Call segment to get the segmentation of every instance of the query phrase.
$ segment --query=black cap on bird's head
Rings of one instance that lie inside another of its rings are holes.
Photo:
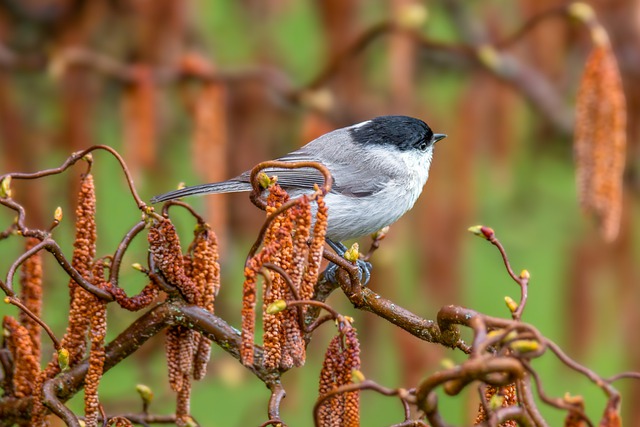
[[[370,145],[374,144],[395,146],[398,150],[403,151],[416,150],[425,151],[438,141],[446,137],[446,134],[434,134],[430,127],[423,121],[418,119],[406,116],[381,116],[347,128],[355,143]]]

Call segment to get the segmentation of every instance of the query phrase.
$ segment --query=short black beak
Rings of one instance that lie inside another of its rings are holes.
[[[434,134],[432,138],[434,144],[439,141],[447,137],[447,135],[445,134]]]

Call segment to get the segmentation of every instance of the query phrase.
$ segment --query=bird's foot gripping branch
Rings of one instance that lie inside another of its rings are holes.
[[[474,386],[481,402],[475,422],[479,425],[546,425],[537,405],[549,405],[567,413],[566,425],[595,425],[585,414],[585,404],[579,396],[552,397],[545,393],[535,360],[545,355],[557,357],[567,368],[585,376],[608,397],[600,426],[614,426],[619,420],[620,395],[611,384],[620,378],[639,377],[637,373],[625,373],[605,379],[568,357],[557,345],[520,319],[527,302],[529,273],[515,274],[495,233],[485,226],[470,229],[497,247],[510,275],[520,288],[519,302],[507,297],[510,319],[496,318],[459,306],[442,307],[434,321],[417,315],[361,286],[355,264],[323,248],[328,213],[324,201],[330,180],[307,196],[291,199],[273,180],[258,173],[271,164],[260,164],[252,176],[255,201],[267,211],[267,218],[247,257],[244,270],[241,331],[236,329],[214,311],[221,283],[216,235],[198,213],[182,201],[167,201],[158,213],[139,198],[123,159],[111,147],[97,146],[71,155],[60,167],[33,173],[13,173],[0,176],[0,205],[17,215],[0,235],[0,241],[23,239],[25,251],[15,254],[0,283],[5,302],[18,308],[17,315],[4,317],[4,344],[0,351],[1,381],[0,426],[20,425],[47,426],[57,417],[69,426],[155,424],[198,425],[189,405],[192,381],[205,378],[212,344],[230,354],[271,390],[262,425],[287,425],[281,411],[285,390],[279,378],[288,370],[303,367],[311,338],[318,328],[336,326],[336,335],[327,348],[319,380],[317,401],[308,411],[317,426],[360,424],[360,394],[367,389],[400,400],[397,426],[446,426],[447,414],[441,411],[435,392],[441,387],[448,396]],[[352,319],[325,303],[328,296],[339,288],[357,309],[368,311],[415,335],[417,346],[421,340],[461,350],[468,358],[459,364],[451,363],[409,388],[389,388],[366,376],[360,360],[362,351]],[[99,399],[98,388],[101,378],[155,335],[165,333],[168,382],[178,398],[173,415],[154,414],[151,390],[144,386],[137,387],[142,409],[134,413],[113,413],[108,402]],[[133,224],[110,254],[97,254],[96,197],[91,167],[93,151],[107,151],[121,163],[134,207],[141,211],[141,219]],[[29,228],[27,214],[11,181],[43,179],[53,174],[73,174],[78,161],[85,161],[76,203],[75,240],[70,257],[59,243],[63,213],[58,208],[49,227]],[[52,273],[43,269],[42,258],[47,253],[53,256],[69,278],[70,311],[67,315],[67,329],[61,336],[42,319],[44,299],[43,284]],[[141,262],[132,265],[149,280],[136,296],[128,296],[120,273],[124,255],[130,251],[132,241],[146,232],[149,250],[132,256]],[[110,304],[135,313],[147,309],[108,343],[106,307]],[[176,207],[192,216],[196,224],[191,244],[184,251],[171,218]],[[319,269],[323,257],[339,266],[334,284],[324,280]],[[85,403],[84,414],[73,413],[65,403],[84,387]],[[472,330],[471,343],[461,340],[460,327]],[[263,344],[255,344],[254,331],[262,327]],[[52,346],[56,350],[52,359],[42,349]],[[384,234],[378,234],[371,247],[374,251]],[[287,166],[314,167],[325,173],[321,164]],[[41,343],[41,330],[45,331],[50,342]],[[262,309],[262,323],[256,322],[258,308]]]

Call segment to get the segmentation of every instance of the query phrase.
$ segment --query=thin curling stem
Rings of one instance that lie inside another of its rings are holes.
[[[12,173],[0,175],[0,182],[7,177],[11,177],[11,179],[35,179],[57,174],[62,173],[90,153],[97,150],[103,150],[109,152],[118,161],[125,176],[130,192],[136,203],[139,209],[143,209],[147,207],[146,203],[140,198],[135,188],[131,174],[123,159],[117,151],[106,145],[95,145],[85,149],[71,154],[62,165],[56,168],[48,169],[33,173]]]
[[[635,372],[629,371],[631,372],[623,372],[604,379],[608,383],[612,383],[622,379],[633,379],[640,380],[640,372]]]
[[[82,427],[78,419],[72,411],[63,404],[56,394],[56,387],[57,383],[54,378],[44,382],[43,391],[43,395],[44,405],[52,411],[56,415],[63,420],[68,427]]]
[[[146,225],[145,221],[140,221],[131,228],[127,233],[118,246],[113,256],[112,264],[110,269],[110,273],[109,282],[114,286],[118,283],[119,279],[120,266],[123,258],[124,254],[128,248],[132,240],[144,229]]]
[[[260,172],[267,168],[299,169],[300,168],[313,168],[319,171],[324,176],[324,182],[320,189],[323,195],[325,195],[330,191],[333,181],[331,174],[327,168],[322,163],[310,161],[298,162],[266,161],[258,164],[251,170],[250,181],[253,190],[251,194],[251,200],[259,209],[266,210],[266,203],[260,197],[263,190],[258,182],[257,177]]]
[[[493,44],[495,48],[500,49],[508,48],[523,38],[528,33],[538,26],[539,24],[552,17],[561,16],[567,16],[568,8],[569,5],[565,4],[565,5],[558,6],[547,10],[541,13],[535,15],[523,25],[512,35]]]
[[[587,427],[594,427],[594,425],[584,412],[584,410],[567,402],[561,398],[550,398],[545,392],[540,378],[537,372],[533,369],[528,361],[523,361],[523,365],[533,379],[536,386],[537,394],[540,400],[553,407],[563,410],[569,411],[578,416],[583,420]]]
[[[547,346],[558,358],[564,364],[575,371],[581,373],[596,385],[600,387],[605,392],[609,398],[619,397],[619,393],[607,382],[593,371],[585,366],[581,365],[569,357],[557,344],[552,341],[547,339],[546,342]]]
[[[335,75],[341,66],[348,60],[353,58],[365,48],[374,40],[380,36],[393,31],[397,28],[392,22],[381,22],[369,28],[359,35],[347,48],[340,52],[331,59],[320,73],[310,82],[306,85],[305,89],[316,89],[323,86],[329,79]]]
[[[495,235],[494,231],[489,229],[491,233],[485,236],[488,241],[498,249],[503,260],[505,266],[510,277],[519,285],[521,293],[520,301],[516,310],[512,314],[513,320],[520,320],[528,298],[528,277],[521,277],[516,275],[511,266],[508,256],[504,247]]]
[[[279,381],[273,383],[269,386],[271,393],[268,406],[268,411],[269,421],[262,425],[268,425],[272,424],[277,425],[274,421],[276,420],[280,420],[280,406],[282,401],[286,395],[286,391]]]
[[[14,224],[15,229],[20,232],[23,236],[28,237],[33,237],[42,240],[48,237],[48,233],[41,230],[32,230],[26,227],[25,223],[26,213],[23,206],[11,199],[4,198],[0,198],[0,204],[1,204],[16,212],[17,216],[16,220]]]
[[[53,343],[56,350],[60,350],[60,341],[56,337],[51,328],[41,319],[27,307],[18,299],[12,296],[7,296],[4,301],[17,307],[21,310],[28,316],[42,327],[46,332],[49,336]]]
[[[295,286],[291,278],[285,269],[275,264],[268,262],[266,262],[261,266],[266,269],[271,270],[279,274],[285,281],[295,300],[300,300],[300,298],[298,290]]]
[[[177,206],[181,207],[185,209],[196,219],[199,224],[205,224],[206,222],[204,218],[200,215],[188,204],[179,200],[169,200],[163,204],[162,215],[168,216],[168,211],[171,206]]]
[[[15,296],[15,293],[13,289],[13,278],[17,270],[25,261],[38,252],[43,249],[47,247],[48,240],[44,240],[35,245],[31,248],[23,253],[10,267],[7,274],[5,285],[6,289],[3,289],[8,296],[11,297]]]
[[[372,390],[386,396],[399,396],[405,390],[401,389],[393,389],[385,387],[369,379],[365,379],[364,381],[357,383],[352,383],[340,386],[319,397],[314,406],[313,412],[314,416],[314,426],[319,427],[319,409],[326,400],[340,394],[350,392],[364,390]],[[405,410],[405,417],[406,415],[406,411],[404,399],[401,395],[401,399],[403,402],[403,407]]]
[[[319,301],[313,300],[298,300],[294,301],[286,301],[287,307],[300,306],[315,306],[323,309],[330,313],[333,319],[338,319],[340,316],[340,314],[327,304]]]
[[[345,63],[353,59],[367,48],[372,42],[381,37],[390,34],[399,34],[404,35],[421,47],[437,51],[442,51],[453,52],[471,57],[473,56],[474,52],[470,46],[457,45],[428,40],[417,31],[403,27],[391,20],[387,20],[373,25],[365,30],[348,46],[342,51],[335,55],[325,66],[316,77],[312,79],[309,83],[289,95],[290,99],[296,100],[304,90],[315,90],[325,85],[330,79],[334,77]]]
[[[60,265],[73,280],[80,286],[87,291],[100,298],[107,301],[113,301],[114,297],[107,291],[94,285],[83,278],[81,274],[75,269],[65,257],[60,247],[57,242],[50,238],[46,238],[24,253],[11,265],[7,274],[6,284],[0,283],[4,292],[10,297],[14,297],[15,293],[13,290],[13,277],[19,266],[23,263],[31,256],[40,250],[45,249],[54,256]]]

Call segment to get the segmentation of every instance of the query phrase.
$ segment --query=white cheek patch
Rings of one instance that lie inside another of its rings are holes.
[[[355,124],[349,127],[350,129],[355,130],[356,130],[370,123],[371,121],[372,120],[368,120],[363,122]]]

